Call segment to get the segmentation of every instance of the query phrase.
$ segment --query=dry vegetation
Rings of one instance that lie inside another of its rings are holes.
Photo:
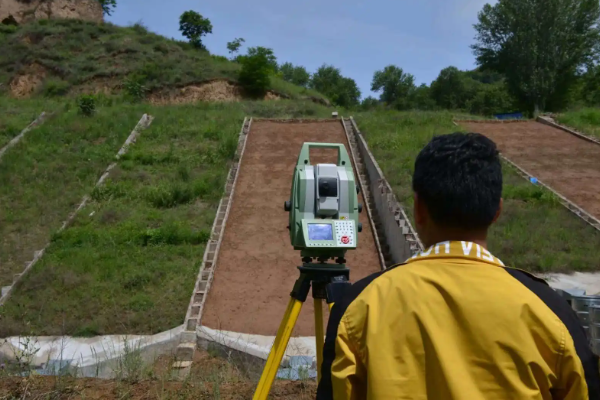
[[[108,380],[93,378],[79,378],[74,374],[67,372],[53,376],[43,376],[32,374],[25,376],[9,376],[0,372],[0,400],[43,400],[54,399],[85,400],[89,399],[116,400],[186,400],[190,399],[233,400],[244,400],[252,398],[256,382],[248,377],[245,371],[222,359],[202,351],[197,351],[190,374],[182,380],[175,378],[177,372],[171,368],[172,361],[171,357],[161,357],[151,366],[147,368],[138,363],[132,358],[115,371],[118,375],[117,379]],[[269,398],[283,400],[305,400],[314,399],[317,384],[311,380],[303,380],[295,382],[275,381]]]

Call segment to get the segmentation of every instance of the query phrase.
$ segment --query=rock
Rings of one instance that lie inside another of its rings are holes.
[[[0,23],[9,24],[20,24],[29,22],[40,19],[79,19],[94,22],[103,22],[103,10],[98,0],[0,0]]]

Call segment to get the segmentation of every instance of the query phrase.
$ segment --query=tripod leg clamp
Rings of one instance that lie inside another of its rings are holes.
[[[304,274],[301,274],[299,278],[296,281],[292,290],[290,294],[291,297],[302,302],[305,302],[311,287],[311,278]]]

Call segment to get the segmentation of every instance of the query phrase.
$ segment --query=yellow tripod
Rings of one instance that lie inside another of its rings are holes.
[[[349,285],[349,269],[343,264],[326,264],[304,263],[302,267],[298,267],[301,276],[296,280],[285,314],[281,322],[257,387],[252,400],[266,400],[270,391],[304,302],[308,296],[311,285],[314,301],[314,309],[317,363],[317,379],[320,380],[323,352],[324,336],[322,300],[325,299],[331,308],[334,302],[340,299],[344,291]]]

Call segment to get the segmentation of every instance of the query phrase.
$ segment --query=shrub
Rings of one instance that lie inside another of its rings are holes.
[[[8,35],[14,33],[18,30],[18,26],[17,25],[7,24],[0,24],[0,35]]]
[[[272,70],[267,57],[263,54],[256,54],[256,55],[244,57],[241,61],[242,67],[239,73],[238,79],[239,83],[247,94],[254,97],[260,97],[264,96],[270,84],[270,74]]]
[[[138,74],[134,74],[127,78],[124,82],[123,86],[126,94],[129,99],[134,102],[138,102],[142,100],[145,96],[147,89],[144,85],[146,78],[144,75]]]
[[[45,84],[43,90],[43,94],[48,97],[54,97],[66,95],[69,91],[70,85],[68,82],[61,80],[48,80]]]
[[[83,115],[87,116],[91,116],[95,113],[96,109],[96,98],[92,95],[83,95],[78,97],[77,101],[79,112]]]
[[[228,62],[230,61],[226,58],[228,57],[217,55],[211,55],[211,58],[216,61],[224,62]]]
[[[133,30],[137,33],[141,35],[146,35],[150,32],[149,31],[146,25],[140,20],[132,25],[131,28]]]

